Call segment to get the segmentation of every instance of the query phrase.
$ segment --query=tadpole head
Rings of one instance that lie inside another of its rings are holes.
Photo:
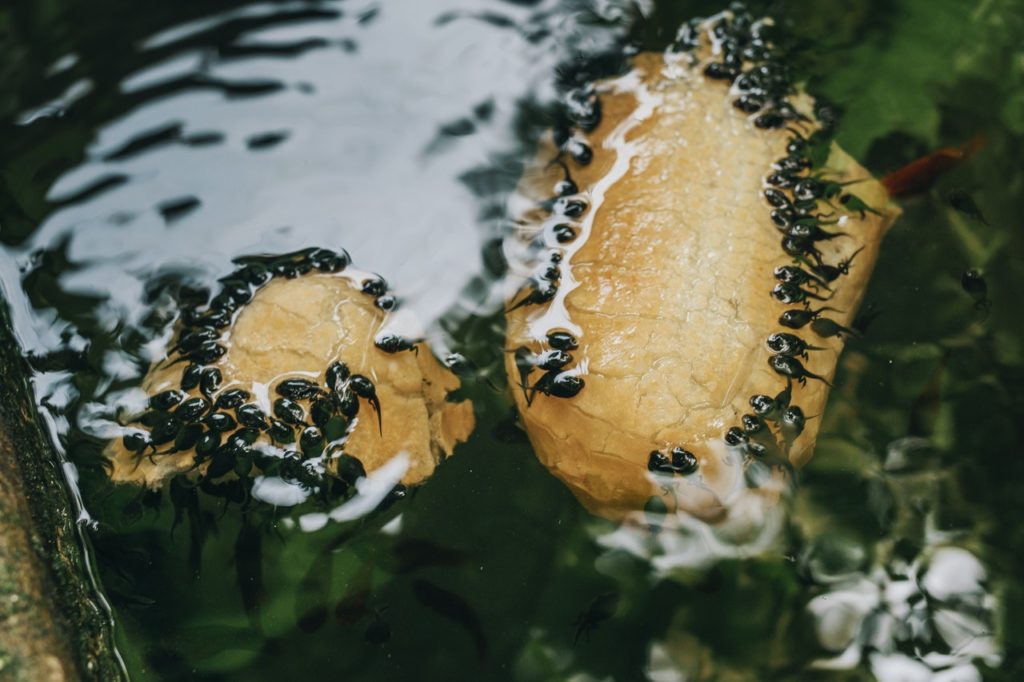
[[[557,350],[570,351],[578,349],[578,341],[573,335],[567,332],[559,331],[549,332],[547,336],[548,345]]]
[[[697,469],[699,465],[697,457],[689,451],[681,447],[674,447],[671,452],[671,465],[676,474],[687,475],[694,473]]]
[[[555,377],[550,388],[550,395],[561,398],[570,398],[575,396],[585,387],[585,382],[583,378],[573,374],[561,373]]]
[[[757,394],[750,397],[749,404],[756,414],[762,416],[769,414],[775,409],[775,403],[774,399],[767,395],[761,394]]]

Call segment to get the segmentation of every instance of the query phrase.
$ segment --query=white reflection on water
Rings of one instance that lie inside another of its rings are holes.
[[[919,438],[903,438],[889,444],[882,468],[896,507],[894,527],[905,529],[879,541],[872,550],[873,562],[864,566],[855,557],[839,575],[812,571],[811,577],[828,590],[810,601],[806,608],[814,620],[818,641],[832,656],[815,660],[813,668],[844,671],[866,663],[879,682],[914,682],[934,679],[946,682],[971,682],[982,679],[975,662],[997,667],[1003,656],[994,625],[998,605],[982,561],[964,545],[970,542],[968,528],[960,531],[941,530],[936,520],[944,506],[940,485],[948,474],[928,460],[934,450],[929,441]],[[910,557],[897,544],[904,539],[921,548]],[[908,519],[919,519],[919,524],[905,524]],[[844,541],[833,536],[833,545]],[[919,531],[906,530],[919,526]]]
[[[512,22],[504,26],[479,20],[477,4],[459,0],[394,0],[369,16],[373,4],[341,2],[317,3],[317,10],[338,15],[268,24],[248,31],[223,46],[234,50],[310,43],[313,47],[287,56],[258,54],[233,55],[194,41],[198,33],[220,29],[236,18],[270,16],[310,5],[256,4],[170,29],[143,42],[143,49],[163,51],[159,60],[127,76],[120,86],[126,95],[192,78],[201,83],[271,83],[281,88],[259,96],[230,96],[215,88],[193,85],[147,96],[131,111],[98,127],[84,162],[56,179],[48,193],[53,200],[65,199],[105,177],[123,173],[128,182],[53,212],[23,247],[20,258],[70,237],[66,255],[81,267],[60,274],[63,291],[98,294],[113,318],[134,323],[145,313],[140,303],[146,282],[160,272],[187,271],[209,280],[230,271],[230,259],[242,253],[290,251],[312,245],[347,248],[359,266],[385,275],[400,298],[429,326],[457,302],[465,286],[481,271],[481,246],[489,231],[480,221],[481,202],[464,180],[466,172],[483,167],[516,178],[519,167],[495,167],[495,159],[521,145],[512,124],[524,99],[552,99],[555,65],[578,49],[609,42],[612,31],[580,30],[580,8],[552,0],[530,7],[498,2],[489,7]],[[127,142],[157,130],[173,130],[168,141],[138,154],[117,155]],[[32,349],[53,321],[34,319],[37,338],[24,338]],[[167,205],[187,201],[180,213],[167,212]],[[30,337],[26,320],[16,320],[20,334]],[[263,147],[253,141],[275,133]]]
[[[359,267],[383,274],[403,303],[428,328],[459,302],[472,309],[488,296],[476,290],[471,300],[460,298],[467,286],[482,274],[481,244],[496,234],[501,212],[479,217],[486,198],[464,178],[480,168],[512,183],[520,174],[514,157],[527,145],[514,124],[525,102],[554,99],[555,65],[576,53],[606,47],[626,26],[604,28],[588,23],[597,15],[624,15],[629,2],[556,0],[527,3],[490,2],[486,8],[509,22],[486,22],[476,0],[392,0],[384,4],[336,0],[327,2],[256,3],[168,28],[139,42],[141,66],[121,77],[118,91],[133,108],[96,126],[81,162],[55,179],[46,192],[51,200],[68,202],[52,212],[18,248],[0,251],[0,288],[11,305],[15,331],[26,352],[88,347],[93,333],[117,338],[102,358],[103,374],[91,396],[80,396],[71,371],[36,375],[37,399],[44,406],[82,401],[84,408],[60,421],[53,437],[58,447],[72,425],[100,439],[116,435],[100,404],[118,404],[124,386],[164,354],[172,332],[145,329],[140,346],[128,350],[120,346],[154,310],[174,312],[167,294],[147,304],[145,288],[167,273],[188,274],[207,284],[233,270],[230,259],[245,253],[290,251],[314,245],[348,249]],[[55,273],[60,294],[97,296],[98,303],[87,314],[96,329],[77,329],[69,318],[84,312],[63,301],[31,306],[20,281],[45,252],[58,252],[71,263]],[[75,113],[87,120],[92,107],[102,110],[82,87],[23,113],[20,123]],[[234,96],[210,84],[277,86],[258,96]],[[128,180],[83,197],[84,190],[112,176]],[[265,480],[259,490],[270,498],[282,500],[282,486]],[[84,61],[70,54],[52,67],[55,74]],[[149,135],[161,140],[132,152],[132,146]],[[281,49],[298,43],[312,47],[282,54]],[[238,20],[256,21],[235,35]]]
[[[785,549],[787,527],[805,535],[792,566],[810,583],[806,612],[823,654],[811,661],[806,676],[821,675],[813,671],[868,670],[880,682],[981,682],[980,665],[997,668],[1004,658],[997,625],[999,584],[993,584],[981,558],[973,552],[972,528],[952,526],[944,514],[953,503],[942,492],[951,473],[936,461],[936,447],[925,438],[907,437],[890,443],[875,472],[852,466],[850,481],[871,479],[878,483],[874,493],[891,512],[883,534],[871,543],[846,527],[823,506],[796,501],[791,510],[776,507],[774,521],[766,517],[762,535],[729,535],[696,520],[657,527],[634,522],[598,539],[602,545],[648,559],[655,579],[672,579],[674,568],[706,566],[726,558],[780,555]],[[729,668],[733,660],[718,657],[712,645],[696,631],[671,627],[663,638],[650,644],[646,678],[660,682],[679,682],[733,672],[754,674],[746,668]],[[815,499],[814,481],[798,494]],[[870,513],[870,492],[865,502],[865,514]]]
[[[967,549],[949,545],[939,545],[926,549],[909,564],[896,561],[834,584],[829,591],[813,599],[806,607],[815,618],[817,639],[826,650],[839,653],[833,657],[816,661],[812,666],[819,669],[845,670],[858,666],[866,654],[871,670],[880,682],[914,682],[918,680],[981,680],[981,675],[971,662],[980,659],[990,666],[997,666],[1001,660],[1001,650],[994,637],[993,625],[996,602],[985,586],[987,575],[982,563]],[[904,653],[909,649],[918,653],[915,659]]]
[[[597,538],[598,544],[610,551],[620,550],[646,560],[656,575],[665,576],[680,568],[706,568],[721,560],[756,557],[770,551],[782,551],[782,533],[786,523],[786,512],[782,505],[770,509],[759,505],[749,510],[754,515],[720,524],[706,522],[685,512],[677,512],[665,515],[637,514],[614,530]]]
[[[378,508],[409,468],[410,459],[407,453],[401,452],[390,459],[382,466],[355,481],[356,495],[327,513],[315,512],[301,515],[298,520],[299,526],[303,531],[312,532],[319,530],[331,522],[342,523],[355,520],[369,514]]]

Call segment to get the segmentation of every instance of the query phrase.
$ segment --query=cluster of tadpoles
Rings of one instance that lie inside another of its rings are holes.
[[[701,31],[707,31],[717,57],[704,67],[705,77],[730,82],[734,107],[750,115],[754,126],[764,129],[788,128],[792,135],[787,144],[786,156],[774,162],[764,192],[773,225],[781,232],[781,248],[794,262],[775,268],[772,297],[785,305],[800,304],[804,307],[784,311],[778,322],[789,330],[798,330],[808,325],[819,337],[827,338],[856,332],[820,315],[833,307],[811,308],[812,302],[824,302],[831,298],[833,281],[846,274],[859,250],[836,266],[825,263],[816,244],[848,235],[825,228],[839,222],[820,212],[820,202],[830,206],[834,198],[849,212],[876,212],[857,197],[844,191],[846,183],[834,182],[813,171],[812,151],[826,140],[829,126],[807,137],[793,128],[809,120],[787,100],[795,91],[789,74],[765,36],[766,22],[755,20],[740,3],[734,3],[728,11],[710,23],[697,18],[682,27],[673,48],[688,51],[700,45]],[[776,396],[754,395],[748,400],[753,412],[742,415],[741,424],[728,428],[723,438],[728,446],[759,458],[785,451],[802,432],[808,418],[800,407],[791,403],[794,382],[804,386],[809,379],[828,383],[825,378],[808,370],[801,360],[822,347],[811,345],[790,331],[776,331],[766,339],[769,367],[786,380],[786,388]],[[653,471],[666,471],[667,455],[652,452],[648,467]],[[767,423],[773,421],[781,438],[781,443]]]
[[[338,273],[349,265],[348,253],[316,248],[273,257],[258,256],[236,259],[240,267],[221,281],[220,291],[211,297],[209,292],[195,289],[186,292],[187,302],[181,313],[181,332],[171,351],[185,364],[178,389],[167,390],[150,397],[147,410],[136,421],[147,429],[127,432],[122,441],[129,452],[152,457],[194,450],[194,467],[206,464],[204,479],[216,480],[232,472],[241,479],[249,477],[255,468],[264,474],[277,472],[310,488],[322,481],[323,465],[317,462],[328,444],[346,437],[364,399],[376,412],[378,429],[382,431],[381,408],[373,381],[361,374],[353,374],[345,363],[336,360],[324,371],[324,386],[304,378],[288,378],[277,383],[270,416],[253,402],[250,392],[238,387],[224,388],[221,370],[212,365],[227,352],[221,342],[224,331],[259,289],[274,277],[294,278],[312,272]],[[396,305],[383,279],[374,276],[360,282],[361,291],[375,298],[375,304],[386,312]],[[341,468],[362,469],[356,459],[342,454]],[[278,448],[270,452],[255,446],[263,434]]]
[[[245,257],[234,260],[240,267],[230,274],[220,279],[220,289],[215,295],[206,287],[183,287],[179,294],[183,303],[179,320],[181,328],[177,342],[171,350],[179,355],[180,360],[190,362],[184,374],[200,372],[203,366],[214,363],[226,353],[226,347],[220,343],[224,330],[232,324],[238,312],[253,299],[256,292],[275,277],[293,278],[315,271],[331,273],[342,272],[350,263],[349,255],[343,250],[336,252],[325,249],[313,248],[274,257],[260,256]]]
[[[600,124],[602,112],[600,99],[592,84],[584,83],[566,93],[559,115],[553,130],[553,139],[561,155],[565,154],[580,165],[587,165],[593,160],[593,150],[577,132],[591,132]]]
[[[563,158],[566,154],[580,165],[589,164],[592,159],[592,151],[573,130],[592,131],[600,121],[601,115],[600,100],[591,86],[586,85],[570,91],[564,98],[562,108],[554,128],[554,139],[559,151],[550,164],[560,164],[564,171],[564,177],[556,183],[553,190],[555,196],[539,203],[540,208],[552,216],[549,227],[538,235],[538,240],[543,243],[551,236],[558,245],[566,245],[576,240],[581,229],[575,221],[588,210],[589,204],[571,177]],[[509,311],[525,306],[543,304],[552,300],[556,295],[561,277],[562,249],[555,246],[548,251],[547,258],[516,295],[515,300]]]
[[[691,474],[697,471],[699,465],[698,460],[694,454],[679,446],[673,448],[667,453],[658,450],[650,451],[647,467],[650,472],[661,475],[670,476],[678,474],[683,476]]]
[[[585,84],[567,91],[554,126],[554,141],[559,151],[551,163],[561,165],[565,176],[554,185],[552,198],[540,202],[540,207],[552,217],[549,227],[537,237],[542,244],[551,236],[558,245],[570,244],[579,236],[580,229],[576,221],[590,208],[587,199],[582,196],[563,159],[567,155],[577,164],[588,165],[593,157],[592,150],[576,131],[591,132],[601,121],[601,102],[592,85]],[[546,335],[547,348],[535,353],[525,346],[515,350],[515,363],[520,375],[520,385],[529,407],[537,393],[559,398],[573,398],[584,388],[585,380],[570,368],[573,358],[570,352],[578,348],[578,340],[568,332],[553,329]],[[547,256],[514,298],[507,312],[526,306],[548,303],[558,294],[564,250],[556,246],[548,250]],[[530,385],[530,375],[535,371],[542,371],[542,376]]]
[[[515,362],[519,375],[519,383],[528,407],[538,392],[552,397],[563,398],[571,398],[578,394],[585,385],[584,380],[577,374],[567,369],[574,359],[570,352],[578,348],[578,342],[575,337],[565,331],[551,331],[546,336],[548,349],[535,353],[527,347],[521,346],[515,350]],[[542,376],[532,385],[528,384],[531,373],[538,370],[543,372]]]
[[[811,303],[828,301],[832,283],[848,271],[859,250],[837,265],[826,264],[816,244],[848,235],[825,228],[839,222],[820,212],[821,201],[831,207],[834,199],[850,213],[876,212],[856,196],[845,191],[846,183],[834,182],[813,171],[811,153],[817,144],[824,143],[834,116],[824,110],[819,118],[829,125],[807,138],[793,128],[809,121],[788,99],[796,91],[789,73],[766,37],[768,22],[754,19],[741,3],[733,3],[729,10],[710,22],[697,18],[682,26],[672,49],[689,52],[700,45],[702,31],[707,31],[717,57],[703,67],[705,77],[730,83],[734,107],[750,116],[753,125],[764,130],[788,127],[793,134],[787,145],[787,155],[774,163],[763,195],[770,206],[770,218],[781,234],[781,248],[795,262],[775,268],[772,296],[785,305],[802,304],[802,308],[783,311],[778,323],[790,331],[808,327],[822,339],[857,333],[821,315],[835,309],[824,306],[812,310]],[[741,425],[728,428],[723,438],[728,446],[758,457],[787,450],[803,430],[808,418],[800,407],[792,403],[793,382],[803,385],[809,380],[828,381],[803,366],[809,351],[822,350],[789,331],[779,331],[768,336],[769,366],[786,380],[786,388],[775,396],[755,395],[749,399],[752,412],[742,416]],[[572,361],[567,348],[558,347],[549,334],[550,349],[535,353],[524,347],[515,350],[521,386],[529,406],[537,392],[560,397],[574,397],[582,387],[583,380],[563,370]],[[590,132],[601,122],[600,100],[591,85],[581,85],[567,94],[562,115],[553,132],[559,155],[552,163],[560,163],[564,154],[580,165],[590,164],[594,153],[577,131]],[[556,248],[519,294],[512,308],[549,302],[557,293],[562,255]],[[698,469],[698,458],[681,446],[650,452],[647,469],[661,475],[689,475]],[[574,196],[579,190],[567,173],[555,187],[555,197],[542,205],[554,215],[573,219],[587,210],[586,202]],[[571,222],[556,221],[551,231],[559,245],[574,241],[579,231]],[[531,386],[528,378],[535,369],[546,373]]]
[[[164,455],[193,450],[195,466],[209,462],[205,475],[212,480],[233,472],[240,477],[249,476],[255,463],[265,474],[267,455],[252,446],[265,433],[273,444],[287,449],[271,458],[300,462],[321,456],[328,442],[343,438],[360,409],[360,399],[367,400],[377,415],[379,429],[381,410],[374,383],[363,375],[353,374],[343,362],[333,362],[328,369],[324,387],[304,378],[284,379],[276,385],[272,414],[268,415],[257,405],[251,402],[251,394],[242,388],[230,388],[215,394],[205,386],[201,388],[203,395],[190,397],[185,390],[171,389],[152,396],[139,422],[149,428],[148,432],[136,431],[125,434],[123,442],[127,450],[141,454]],[[219,370],[215,368],[205,368],[204,377]]]
[[[787,99],[794,91],[791,78],[784,64],[776,58],[766,35],[771,23],[761,20],[755,20],[741,3],[732,3],[729,12],[712,21],[696,18],[682,25],[672,46],[674,52],[690,52],[700,45],[702,31],[707,31],[717,59],[706,64],[703,71],[705,77],[730,83],[736,96],[732,104],[741,111],[750,115],[755,126],[762,129],[782,128],[788,121],[807,120]]]

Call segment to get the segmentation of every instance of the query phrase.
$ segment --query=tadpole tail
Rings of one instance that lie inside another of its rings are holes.
[[[844,261],[847,269],[851,265],[853,261],[859,253],[863,251],[866,246],[863,245],[857,249]]]
[[[834,386],[826,379],[822,376],[806,371],[806,377],[818,380],[822,382],[831,388]]]
[[[870,176],[862,178],[840,182],[835,184],[844,187],[868,181],[872,179]]]
[[[510,307],[506,308],[505,312],[506,314],[510,313],[519,308],[529,304],[530,302],[530,297],[531,296],[527,295],[517,303]]]
[[[858,330],[840,325],[836,324],[836,326],[841,333],[845,333],[855,338],[861,338],[862,334]]]
[[[382,413],[380,404],[379,399],[375,396],[373,396],[367,399],[375,411],[378,418],[378,422],[379,432],[382,437]]]
[[[833,290],[829,283],[815,275],[808,275],[811,277],[810,282],[830,292],[830,294],[834,294]]]

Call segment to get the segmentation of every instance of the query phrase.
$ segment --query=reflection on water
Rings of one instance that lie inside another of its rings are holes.
[[[828,591],[809,602],[808,609],[817,621],[817,637],[822,646],[837,656],[813,662],[812,668],[827,670],[853,669],[866,657],[875,676],[881,682],[896,682],[902,680],[981,680],[981,675],[971,662],[977,658],[993,668],[1002,661],[998,645],[994,640],[993,621],[996,605],[993,596],[985,589],[986,571],[976,557],[966,549],[941,545],[909,563],[899,558],[868,573],[845,578],[830,585]]]
[[[1003,658],[996,635],[995,617],[998,607],[986,569],[974,552],[955,543],[969,539],[967,532],[941,530],[938,515],[943,505],[939,491],[949,478],[948,472],[918,468],[913,462],[931,447],[925,439],[910,438],[891,443],[882,469],[896,501],[895,516],[907,522],[904,528],[915,528],[913,533],[899,533],[874,545],[874,558],[868,561],[864,548],[839,538],[822,538],[818,545],[830,544],[821,554],[811,545],[806,554],[809,576],[825,590],[806,605],[815,620],[816,636],[823,649],[835,655],[812,662],[813,669],[846,671],[866,660],[879,682],[928,680],[965,681],[981,679],[975,660],[995,669]]]
[[[516,145],[509,131],[519,97],[543,96],[555,62],[565,54],[558,45],[574,27],[565,17],[551,17],[547,31],[560,36],[540,43],[509,29],[533,15],[533,9],[511,5],[501,10],[508,23],[476,21],[475,15],[457,12],[458,3],[393,2],[384,7],[339,3],[258,4],[163,31],[141,41],[140,51],[153,57],[120,80],[120,94],[134,103],[97,129],[81,163],[56,177],[45,198],[55,209],[20,248],[37,259],[60,244],[60,257],[79,267],[59,280],[63,296],[103,296],[108,314],[137,323],[145,288],[154,278],[169,275],[205,279],[225,270],[232,255],[255,252],[281,252],[308,245],[344,246],[365,268],[387,273],[397,292],[425,318],[432,321],[454,304],[463,287],[479,272],[482,234],[477,221],[478,204],[460,176]],[[84,80],[73,92],[21,116],[23,124],[57,113],[89,93]],[[518,169],[502,169],[514,181]]]
[[[15,12],[10,72],[0,147],[0,274],[51,434],[80,484],[102,585],[114,606],[122,649],[134,679],[278,679],[299,674],[365,679],[498,679],[805,679],[802,675],[871,675],[881,680],[1014,679],[1015,651],[1005,613],[1020,605],[1014,504],[1019,483],[1020,331],[1011,321],[1018,265],[989,244],[1017,244],[1006,227],[1022,207],[983,189],[994,181],[1015,186],[1012,157],[1020,142],[987,117],[996,108],[969,109],[982,75],[970,65],[1008,62],[997,40],[967,44],[944,64],[952,105],[915,102],[914,115],[898,109],[901,91],[858,48],[861,33],[910,50],[898,65],[925,63],[903,22],[946,21],[967,33],[1004,21],[1002,2],[989,3],[970,16],[902,0],[907,17],[876,22],[871,3],[800,10],[798,64],[852,111],[848,146],[871,161],[896,159],[894,139],[916,152],[951,141],[921,132],[920,120],[993,138],[992,153],[957,179],[983,204],[987,223],[968,223],[934,196],[914,202],[887,245],[870,297],[881,311],[867,339],[848,348],[818,450],[790,504],[729,532],[684,516],[639,515],[618,526],[589,516],[535,460],[501,390],[500,252],[495,246],[513,187],[547,123],[556,66],[578,52],[604,49],[631,31],[644,44],[661,45],[681,19],[720,8],[718,4],[564,0],[420,0],[232,3],[221,13],[172,4],[143,10],[111,0],[85,15],[69,0],[51,15]],[[468,356],[465,391],[478,407],[474,438],[406,500],[385,509],[379,505],[407,465],[400,457],[357,483],[352,498],[323,508],[282,479],[258,478],[250,500],[217,500],[176,484],[157,492],[110,486],[100,465],[107,406],[131,400],[150,361],[165,354],[182,287],[215,284],[239,253],[284,252],[309,246],[345,247],[362,268],[385,274],[397,294],[427,324],[430,343]],[[986,268],[991,309],[981,322],[953,276],[927,275],[965,266]],[[855,95],[874,86],[873,100],[893,103],[867,126]]]

